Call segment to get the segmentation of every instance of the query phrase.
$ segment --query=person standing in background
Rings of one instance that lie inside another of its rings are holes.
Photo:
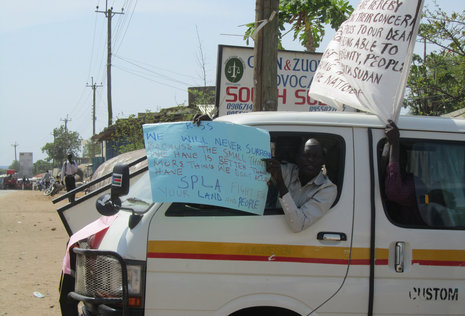
[[[74,176],[77,172],[78,168],[76,164],[72,159],[73,158],[72,154],[68,154],[67,158],[69,158],[63,163],[61,175],[62,175],[62,182],[63,180],[66,187],[67,192],[71,191],[71,190],[75,189],[76,185],[75,184],[75,176]],[[74,202],[75,198],[74,194],[68,197],[69,202]]]

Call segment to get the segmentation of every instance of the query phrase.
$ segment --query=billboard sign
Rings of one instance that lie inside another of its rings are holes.
[[[249,47],[227,46],[220,44],[218,54],[217,77],[217,86],[216,105],[219,109],[219,116],[253,111],[253,87],[254,49]],[[313,99],[308,96],[308,92],[322,55],[321,53],[309,53],[293,51],[282,51],[278,51],[277,68],[278,106],[278,111],[335,111],[336,109]]]

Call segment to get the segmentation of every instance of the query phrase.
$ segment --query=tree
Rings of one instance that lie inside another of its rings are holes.
[[[293,25],[289,31],[294,31],[294,40],[298,40],[304,46],[308,52],[315,52],[315,49],[318,48],[325,34],[325,26],[329,24],[336,31],[342,23],[349,17],[354,8],[345,0],[280,0],[279,11],[279,48],[282,48],[281,39],[284,35],[281,32],[285,30],[285,25],[289,24]],[[254,30],[254,23],[249,24],[244,37],[248,41]]]
[[[202,112],[216,112],[216,107],[214,107],[215,101],[215,87],[209,87],[204,86],[200,87],[188,87],[188,98],[189,102],[188,107],[195,109],[198,109]],[[215,113],[209,113],[212,114],[217,114]]]
[[[17,171],[18,172],[20,168],[20,162],[18,160],[14,160],[10,166],[7,168],[12,169],[13,169]]]
[[[53,130],[54,142],[52,143],[48,143],[40,149],[44,152],[49,156],[45,159],[48,161],[52,161],[52,165],[55,167],[59,167],[66,158],[69,153],[73,154],[73,156],[78,156],[80,151],[81,143],[81,139],[78,133],[67,130],[63,125]]]
[[[117,119],[113,126],[114,130],[111,138],[114,142],[113,148],[120,153],[123,153],[140,149],[144,148],[144,142],[142,126],[144,122],[143,119],[131,114],[128,118],[122,119]]]
[[[33,165],[33,174],[35,175],[37,174],[46,172],[47,170],[51,170],[53,167],[51,163],[44,160],[37,160]]]
[[[93,158],[98,155],[101,155],[102,151],[101,145],[94,141],[90,140],[86,142],[83,148],[83,152],[82,156],[84,157]]]
[[[431,52],[427,55],[425,50],[423,58],[415,54],[408,79],[407,94],[403,105],[410,107],[411,113],[419,115],[439,115],[451,112],[465,107],[465,12],[447,14],[438,7],[433,11],[427,8],[424,11],[424,23],[420,24],[419,36],[423,42],[432,44],[439,50]]]
[[[170,122],[191,121],[197,110],[187,106],[180,105],[172,108],[165,108],[156,113],[147,110],[145,113],[139,113],[137,117],[135,115],[131,115],[127,118],[119,119],[112,125],[112,129],[110,139],[113,143],[113,149],[120,154],[131,151],[145,148],[142,125],[145,124],[165,122]]]

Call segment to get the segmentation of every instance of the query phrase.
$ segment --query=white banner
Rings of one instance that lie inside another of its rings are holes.
[[[341,26],[325,51],[311,86],[309,94],[312,98],[333,106],[340,107],[344,104],[361,110],[376,114],[379,118],[385,122],[389,120],[397,121],[401,108],[411,62],[423,4],[422,0],[401,1],[397,0],[362,0],[349,18]]]

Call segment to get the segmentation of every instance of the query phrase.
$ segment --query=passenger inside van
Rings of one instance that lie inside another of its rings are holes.
[[[455,141],[446,141],[415,139],[399,139],[399,132],[394,123],[390,122],[386,127],[385,132],[389,149],[388,156],[389,164],[385,170],[381,168],[380,177],[386,205],[386,214],[393,223],[402,226],[416,228],[436,228],[463,229],[465,225],[465,179],[464,175],[465,165],[463,161],[465,149],[462,143]]]
[[[385,182],[385,192],[387,200],[398,205],[389,207],[391,219],[397,223],[407,225],[424,225],[424,222],[420,214],[417,197],[418,192],[422,189],[421,180],[417,179],[410,173],[405,172],[405,168],[400,168],[407,162],[400,158],[400,134],[397,126],[393,121],[389,121],[386,127],[385,132],[389,146],[389,162],[386,169]]]
[[[278,160],[277,158],[265,159],[266,165],[266,169],[271,175],[272,182],[276,187],[279,194],[279,201],[284,211],[286,220],[290,227],[295,232],[299,232],[305,229],[321,217],[329,210],[336,198],[337,194],[337,188],[322,170],[324,163],[324,154],[323,149],[319,141],[314,138],[310,138],[305,142],[296,158],[296,164],[283,160]]]

